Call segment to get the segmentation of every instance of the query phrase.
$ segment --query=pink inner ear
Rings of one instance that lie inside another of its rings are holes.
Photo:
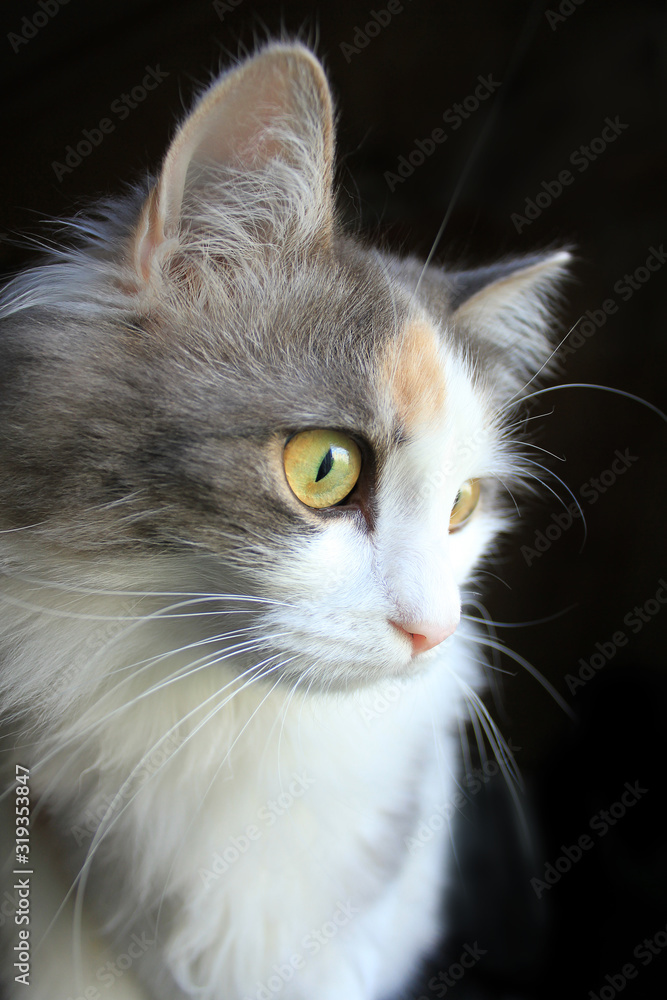
[[[249,66],[236,86],[225,86],[224,82],[206,97],[186,123],[169,150],[160,181],[158,199],[152,207],[155,217],[148,230],[167,237],[177,231],[188,171],[192,165],[217,164],[250,169],[257,168],[279,154],[278,142],[267,142],[267,133],[277,118],[286,113],[285,106],[288,102],[289,81],[283,73],[255,70],[254,79],[245,79],[253,68]]]
[[[252,170],[285,153],[279,138],[271,138],[272,127],[281,119],[288,119],[297,135],[301,132],[306,140],[315,114],[321,126],[325,158],[321,168],[325,174],[330,171],[332,155],[332,114],[328,89],[321,67],[311,55],[299,47],[278,47],[266,51],[239,69],[226,75],[205,94],[179,131],[168,151],[157,187],[147,201],[136,236],[135,257],[137,269],[144,280],[148,280],[152,262],[165,242],[177,234],[188,173],[192,165],[217,164]]]
[[[289,113],[291,81],[273,66],[270,72],[256,72],[253,79],[243,81],[243,85],[232,89],[206,116],[195,139],[190,157],[190,161],[221,163],[240,167],[255,168],[279,154],[280,148],[277,142],[268,141],[267,134],[276,120]]]
[[[166,240],[177,234],[189,168],[198,164],[225,164],[242,169],[257,169],[281,153],[280,140],[270,138],[272,126],[281,118],[288,118],[297,125],[303,120],[304,110],[298,105],[319,100],[325,131],[330,127],[326,119],[329,109],[325,96],[314,83],[313,67],[322,72],[311,57],[309,88],[303,89],[303,54],[280,50],[267,53],[224,77],[210,89],[181,128],[168,151],[158,185],[146,204],[138,232],[135,256],[137,268],[144,280],[148,280],[153,260]]]

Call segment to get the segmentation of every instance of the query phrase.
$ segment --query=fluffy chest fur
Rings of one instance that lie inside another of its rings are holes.
[[[392,988],[395,976],[413,973],[417,957],[436,940],[438,893],[444,882],[440,839],[412,859],[405,846],[434,808],[450,800],[456,788],[452,734],[467,688],[478,672],[461,637],[449,640],[446,659],[437,657],[417,680],[389,679],[350,693],[314,693],[270,680],[253,683],[223,663],[210,670],[209,643],[199,621],[147,620],[147,610],[129,625],[114,626],[100,655],[97,610],[89,597],[70,610],[68,647],[70,672],[85,647],[96,649],[95,671],[119,678],[105,693],[71,702],[82,682],[58,684],[67,656],[54,664],[53,701],[71,706],[43,740],[20,758],[35,766],[33,787],[69,855],[72,874],[82,867],[86,888],[118,954],[134,939],[155,942],[134,964],[134,970],[163,997],[252,995],[295,955],[304,959],[292,996],[306,996],[325,978],[330,995],[363,996]],[[50,629],[27,653],[45,663],[54,635]],[[207,670],[198,669],[192,647],[206,657]],[[102,963],[83,974],[94,985]],[[85,924],[94,918],[88,905],[82,914]],[[66,910],[63,919],[76,925],[76,915]]]

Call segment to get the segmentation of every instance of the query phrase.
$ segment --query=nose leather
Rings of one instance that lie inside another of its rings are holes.
[[[394,620],[389,622],[410,641],[413,655],[425,652],[437,646],[455,632],[458,622],[444,624],[424,622],[411,622],[399,623]]]

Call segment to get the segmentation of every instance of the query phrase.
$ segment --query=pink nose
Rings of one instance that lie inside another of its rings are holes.
[[[414,623],[408,622],[401,624],[390,620],[389,624],[394,627],[410,641],[413,655],[428,651],[441,643],[455,632],[458,622],[452,624],[444,625],[425,622],[418,622]]]

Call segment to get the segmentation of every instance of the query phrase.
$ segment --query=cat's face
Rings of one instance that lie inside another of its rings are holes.
[[[3,364],[12,423],[4,441],[6,518],[11,526],[34,524],[70,559],[108,556],[126,561],[129,576],[164,553],[183,560],[181,587],[198,588],[191,567],[205,564],[207,585],[267,599],[253,619],[265,637],[263,651],[286,677],[335,688],[419,669],[458,627],[462,585],[504,522],[502,494],[518,471],[503,410],[545,357],[544,302],[567,257],[563,254],[504,265],[493,271],[446,273],[364,249],[338,231],[332,208],[332,116],[326,79],[313,57],[299,47],[273,46],[221,79],[204,96],[172,142],[157,184],[144,202],[128,203],[100,225],[89,247],[41,276],[42,307],[31,311],[9,305]]]
[[[488,401],[472,384],[462,363],[444,350],[439,332],[425,320],[407,321],[387,352],[394,357],[375,385],[378,408],[374,425],[352,429],[361,444],[362,501],[357,504],[354,491],[347,502],[323,512],[301,511],[304,524],[315,523],[316,531],[286,544],[283,562],[270,573],[272,591],[287,602],[268,614],[273,630],[283,633],[282,647],[298,657],[288,671],[305,671],[309,680],[345,684],[418,670],[429,653],[456,630],[460,616],[460,588],[498,526],[496,476],[502,468],[495,450]]]

